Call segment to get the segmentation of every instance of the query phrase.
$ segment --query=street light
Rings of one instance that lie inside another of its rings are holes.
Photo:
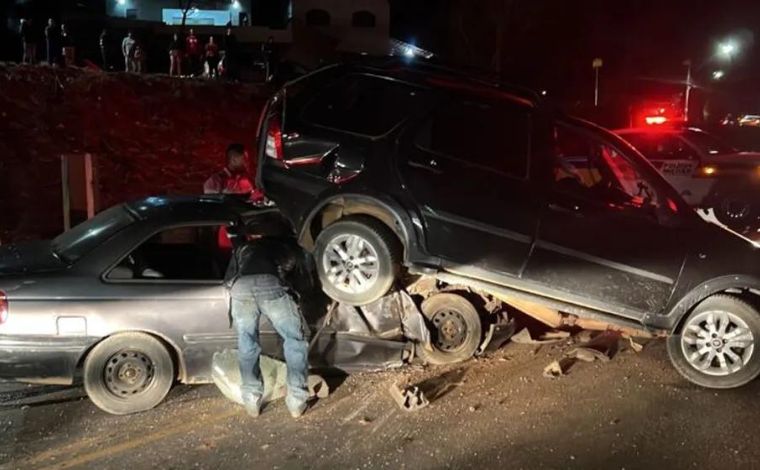
[[[239,0],[233,0],[232,4],[232,8],[238,10],[236,9],[240,9],[241,6]]]
[[[721,70],[717,70],[713,72],[712,76],[714,80],[719,80],[724,77],[725,73]]]
[[[733,41],[729,40],[729,41],[722,43],[718,44],[718,51],[719,55],[730,60],[738,51],[738,45]]]

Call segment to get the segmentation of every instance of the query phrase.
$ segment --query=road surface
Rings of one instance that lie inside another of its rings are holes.
[[[671,368],[662,342],[653,342],[640,353],[624,349],[609,363],[577,363],[566,376],[553,380],[542,377],[542,369],[560,354],[565,345],[541,346],[510,344],[490,357],[447,367],[412,367],[400,370],[333,379],[335,391],[299,420],[292,420],[281,402],[268,407],[258,419],[248,418],[239,407],[226,401],[213,386],[177,387],[158,409],[132,416],[109,416],[93,406],[79,388],[44,387],[14,390],[7,383],[0,399],[0,468],[114,468],[118,469],[187,468],[229,469],[250,468],[394,468],[432,469],[437,468],[553,468],[604,469],[757,468],[760,464],[760,407],[757,403],[760,381],[735,391],[714,392],[690,385]],[[421,383],[433,403],[414,414],[399,409],[386,390],[393,383]]]

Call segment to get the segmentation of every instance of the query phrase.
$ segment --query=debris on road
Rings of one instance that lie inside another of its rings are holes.
[[[559,343],[569,338],[570,333],[566,331],[556,330],[549,331],[534,339],[528,328],[524,328],[510,338],[512,341],[519,344],[530,344],[534,345]]]
[[[429,402],[420,388],[416,386],[412,386],[401,389],[395,382],[390,386],[389,391],[394,401],[398,404],[400,408],[406,411],[416,411],[429,405]]]
[[[543,369],[543,375],[545,378],[554,379],[564,376],[575,361],[569,358],[565,358],[553,361]]]

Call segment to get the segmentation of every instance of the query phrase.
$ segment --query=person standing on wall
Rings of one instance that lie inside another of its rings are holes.
[[[185,50],[188,60],[188,72],[192,77],[198,74],[200,66],[201,50],[201,46],[198,39],[195,34],[193,29],[191,28],[187,37],[186,38]]]
[[[170,63],[169,76],[182,76],[182,44],[179,38],[178,33],[174,33],[173,38],[170,44],[169,49]]]
[[[47,61],[49,65],[56,65],[60,62],[61,48],[61,35],[60,30],[54,20],[55,19],[50,18],[46,27],[45,30]]]
[[[32,21],[27,19],[21,19],[20,34],[22,41],[22,63],[27,64],[32,64],[36,63],[36,38],[34,32]]]
[[[134,71],[134,52],[136,41],[134,40],[132,31],[128,31],[127,36],[122,40],[121,49],[122,54],[124,58],[125,64],[125,71],[130,72]]]
[[[75,65],[76,61],[76,49],[74,39],[66,25],[62,23],[61,28],[61,38],[62,54],[64,62],[64,66],[71,67]]]
[[[218,74],[219,56],[219,48],[215,41],[213,36],[210,36],[208,42],[205,46],[205,62],[208,69],[208,78],[217,78]]]

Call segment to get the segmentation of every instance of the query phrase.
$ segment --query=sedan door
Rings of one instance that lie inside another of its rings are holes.
[[[96,293],[98,317],[102,334],[132,330],[152,332],[169,341],[181,350],[188,379],[192,382],[210,381],[211,358],[213,353],[236,345],[236,335],[230,324],[228,315],[229,303],[227,290],[222,283],[230,255],[229,249],[219,246],[217,238],[222,225],[194,225],[173,226],[154,233],[106,271]]]

